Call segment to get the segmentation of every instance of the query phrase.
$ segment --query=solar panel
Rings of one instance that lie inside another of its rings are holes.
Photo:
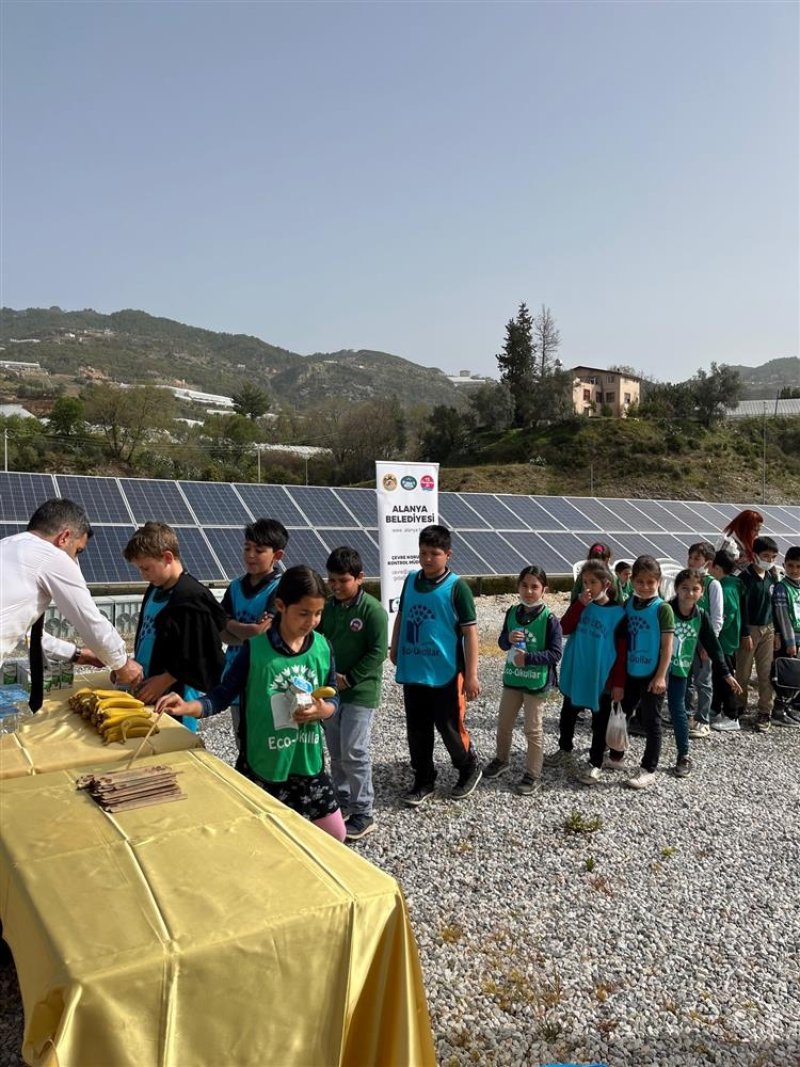
[[[536,565],[542,567],[548,575],[561,574],[571,571],[572,560],[561,555],[547,540],[552,536],[549,532],[541,534],[530,532],[510,532],[504,536],[508,541],[523,558],[526,565]]]
[[[540,535],[542,539],[549,547],[560,555],[570,566],[564,570],[570,569],[573,563],[586,557],[588,548],[591,542],[573,533],[567,532],[547,532]],[[530,562],[535,563],[536,559]]]
[[[278,520],[287,528],[308,526],[308,522],[291,499],[283,486],[259,484],[235,483],[234,487],[245,503],[254,518],[272,518]]]
[[[329,553],[326,546],[313,530],[289,528],[289,541],[284,558],[284,562],[287,567],[304,564],[313,568],[324,576],[325,572],[325,566]]]
[[[599,527],[584,514],[563,497],[535,496],[534,500],[538,503],[567,530],[595,532],[599,531]]]
[[[526,562],[520,554],[500,535],[491,531],[473,531],[462,534],[465,542],[480,556],[487,561],[497,574],[518,574]]]
[[[687,555],[688,546],[691,541],[696,540],[699,535],[684,540],[674,535],[654,532],[646,534],[648,536],[634,534],[624,540],[635,547],[634,555],[647,554],[662,557],[668,556],[681,563],[685,563]]]
[[[243,551],[244,537],[242,528],[222,527],[204,527],[204,533],[214,553],[219,560],[225,573],[230,581],[246,573],[243,559]]]
[[[530,528],[537,531],[544,530],[563,530],[564,526],[555,519],[537,500],[530,496],[521,496],[512,498],[504,494],[497,497],[503,502],[510,506],[509,500],[515,499],[516,503],[513,510]]]
[[[20,523],[2,523],[0,526],[0,540],[6,537],[22,532],[26,529],[26,526]]]
[[[781,513],[787,516],[787,521],[789,521],[795,534],[800,534],[800,507],[791,505],[784,504],[779,506],[773,506],[776,510],[780,510]]]
[[[176,482],[163,480],[126,478],[119,481],[135,520],[140,525],[152,520],[174,525],[193,524],[196,518],[190,510]]]
[[[108,526],[98,525],[93,527],[93,534],[80,558],[80,568],[88,584],[129,584],[143,581],[135,567],[123,558],[123,551],[134,532],[134,526]]]
[[[707,524],[698,513],[687,504],[681,501],[663,500],[658,502],[674,519],[667,528],[667,532],[682,533],[685,526],[696,540],[698,530]]]
[[[13,472],[0,472],[0,518],[4,521],[19,521],[26,524],[35,510],[45,501],[58,496],[52,476],[48,474],[40,474]]]
[[[686,516],[680,516],[669,509],[667,504],[654,501],[642,500],[635,500],[635,506],[647,516],[659,524],[662,529],[668,532],[679,533],[684,531],[689,532],[693,531],[696,520],[693,516],[691,523],[686,520]]]
[[[626,534],[612,535],[604,534],[602,540],[612,551],[611,567],[613,568],[614,563],[621,559],[632,559],[642,553],[633,547],[639,543],[640,539],[635,533]]]
[[[621,519],[614,511],[595,498],[570,498],[569,501],[597,525],[602,532],[625,532],[635,528]]]
[[[295,502],[308,521],[302,524],[317,527],[326,527],[351,528],[359,525],[340,501],[336,498],[331,490],[326,487],[292,486],[288,491]]]
[[[759,509],[765,518],[765,522],[761,532],[768,533],[773,533],[778,534],[787,533],[791,534],[797,532],[795,527],[791,525],[789,516],[782,512],[781,508],[765,505],[760,505]],[[744,506],[737,506],[739,511],[744,510]]]
[[[695,501],[691,501],[687,506],[701,517],[703,527],[709,526],[720,531],[729,522],[734,512],[730,515],[721,511],[710,504],[703,502]]]
[[[488,525],[497,530],[527,529],[527,525],[519,518],[517,514],[504,504],[494,495],[486,493],[462,494],[462,498],[486,521]]]
[[[199,580],[205,582],[223,580],[225,576],[219,563],[215,558],[209,545],[200,529],[191,527],[180,527],[175,530],[178,537],[182,561],[186,570]]]
[[[370,489],[336,488],[335,495],[341,499],[346,506],[355,516],[360,524],[366,528],[373,527],[377,521],[377,503],[375,490]]]
[[[56,480],[59,495],[83,506],[87,513],[91,523],[130,523],[132,519],[117,481],[112,478],[66,475],[57,475]]]
[[[325,529],[319,531],[319,536],[325,543],[329,552],[338,547],[347,546],[359,552],[364,567],[365,577],[379,578],[380,570],[379,550],[376,543],[378,535],[377,530],[371,530],[372,538],[367,531],[359,529]]]
[[[632,530],[644,532],[651,530],[663,532],[663,527],[661,523],[643,513],[635,506],[635,502],[619,498],[605,498],[604,503],[617,517],[629,526]]]
[[[452,533],[452,553],[450,565],[454,571],[460,575],[483,575],[495,573],[490,563],[477,554],[464,539],[463,535],[457,532]]]
[[[252,521],[251,517],[231,484],[207,482],[180,482],[179,485],[200,525],[235,526],[242,526]]]
[[[446,492],[438,495],[438,515],[440,522],[451,530],[472,529],[487,529],[491,527],[462,497],[455,493]]]

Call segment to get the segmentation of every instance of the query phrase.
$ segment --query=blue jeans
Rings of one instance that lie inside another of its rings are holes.
[[[686,704],[684,699],[684,705],[687,715],[695,714],[698,721],[708,724],[710,720],[712,697],[712,663],[710,659],[704,661],[700,659],[699,651],[695,651],[690,677],[692,685],[696,692],[696,709],[694,713]],[[686,678],[687,688],[690,680]]]
[[[348,808],[351,814],[372,815],[374,795],[371,764],[370,741],[371,727],[375,709],[357,705],[341,703],[335,714],[323,722],[331,764],[331,777],[335,786],[340,806]]]
[[[688,756],[689,751],[689,734],[686,704],[686,692],[689,678],[670,673],[668,676],[667,699],[673,727],[678,757]]]

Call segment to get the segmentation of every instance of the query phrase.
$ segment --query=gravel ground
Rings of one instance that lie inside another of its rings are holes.
[[[694,774],[681,781],[669,774],[676,753],[668,730],[656,788],[643,794],[620,787],[625,774],[610,774],[592,790],[575,783],[568,772],[546,770],[541,794],[521,799],[509,791],[509,779],[483,784],[463,803],[447,799],[455,775],[438,740],[439,794],[417,811],[402,808],[399,797],[410,782],[401,695],[387,663],[385,699],[373,740],[377,832],[355,845],[361,854],[397,878],[406,894],[420,951],[439,1062],[444,1067],[602,1061],[614,1067],[692,1067],[703,1063],[744,1067],[800,1067],[800,787],[800,729],[774,729],[764,736],[748,730],[693,743]],[[502,661],[494,643],[511,596],[480,598],[482,696],[469,707],[468,724],[484,761],[492,757]],[[12,965],[0,971],[0,1067],[20,1065],[22,1018]],[[227,714],[202,725],[207,747],[229,762],[234,754]],[[558,700],[547,704],[545,751],[557,746]],[[522,772],[525,740],[519,728],[512,757]],[[578,725],[577,748],[588,750],[589,724]],[[644,741],[632,739],[631,768],[637,764]],[[567,596],[555,595],[550,602],[561,613]]]

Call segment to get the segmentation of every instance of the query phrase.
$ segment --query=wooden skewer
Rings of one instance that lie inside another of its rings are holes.
[[[163,712],[164,711],[155,713],[153,721],[147,733],[142,739],[141,743],[133,754],[130,760],[126,765],[126,769],[130,769],[135,761],[142,751],[144,747],[154,730]]]

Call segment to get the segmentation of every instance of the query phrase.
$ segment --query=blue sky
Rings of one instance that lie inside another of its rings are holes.
[[[3,186],[2,303],[15,307],[56,305],[108,312],[129,306],[207,328],[249,333],[301,353],[375,347],[442,369],[494,374],[505,323],[521,302],[550,305],[560,328],[564,363],[627,363],[658,378],[677,380],[714,361],[753,364],[798,353],[798,138],[798,6],[794,3],[129,3],[3,2]]]

